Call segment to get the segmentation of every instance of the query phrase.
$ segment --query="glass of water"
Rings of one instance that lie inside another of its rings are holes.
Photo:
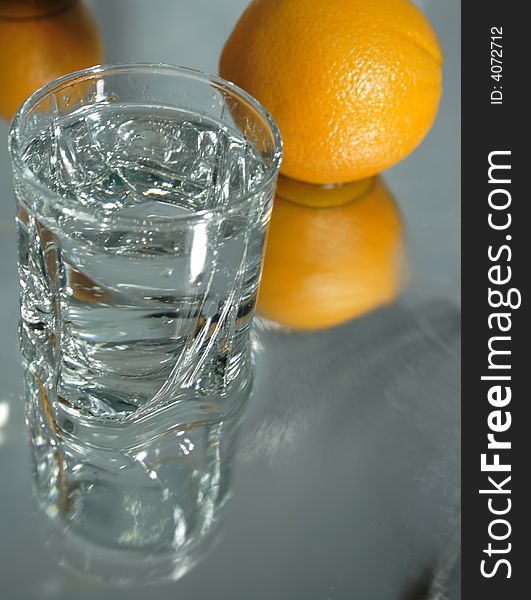
[[[71,536],[86,539],[94,548],[140,556],[138,564],[159,573],[162,563],[170,565],[174,575],[188,568],[192,547],[210,531],[227,493],[230,452],[223,454],[222,447],[233,447],[234,427],[225,426],[240,410],[249,394],[252,380],[250,333],[274,188],[281,159],[279,130],[263,107],[247,93],[222,79],[173,66],[132,64],[100,66],[65,76],[39,89],[23,104],[13,120],[9,139],[18,209],[17,215],[21,312],[20,344],[25,377],[27,416],[34,457],[37,496],[49,515]]]

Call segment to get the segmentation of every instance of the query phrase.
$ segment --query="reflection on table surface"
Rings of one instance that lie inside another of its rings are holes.
[[[397,589],[410,590],[431,585],[443,553],[448,552],[458,500],[458,465],[459,461],[458,394],[459,319],[455,308],[446,303],[433,303],[411,310],[397,304],[339,329],[315,334],[261,333],[255,396],[251,402],[236,457],[234,493],[221,539],[203,563],[177,584],[188,596],[201,598],[208,594],[225,593],[228,598],[235,580],[241,588],[242,597],[269,597],[291,587],[293,595],[302,589],[307,597],[325,597],[333,585],[339,598],[346,597],[353,584],[359,585],[360,597],[393,597]],[[56,587],[60,598],[74,592],[86,595],[93,585],[56,567],[56,558],[48,552],[43,520],[29,497],[30,472],[26,444],[22,436],[19,409],[15,405],[12,418],[3,426],[2,474],[10,480],[3,498],[5,526],[2,544],[13,567],[4,574],[4,586],[38,597],[43,586]],[[22,578],[21,570],[27,563],[35,565],[30,577]],[[385,565],[386,577],[380,576],[374,565]]]
[[[86,573],[109,565],[90,562],[80,546],[65,544],[61,529],[51,529],[32,496],[30,454],[23,423],[22,386],[16,346],[18,310],[15,241],[10,171],[5,142],[0,146],[0,304],[2,391],[0,395],[0,596],[9,600],[123,598],[167,598],[177,594],[190,598],[240,598],[409,600],[458,596],[459,509],[459,346],[460,334],[458,246],[458,60],[457,47],[459,2],[422,4],[440,36],[446,55],[445,91],[438,123],[420,150],[384,177],[405,219],[410,277],[409,286],[397,301],[339,327],[311,333],[288,333],[257,325],[255,335],[256,369],[255,391],[246,410],[232,461],[231,500],[227,505],[220,536],[200,563],[178,582],[161,584],[149,590],[108,588],[68,568],[73,566]],[[108,60],[162,60],[215,72],[220,47],[246,2],[242,0],[180,2],[161,0],[158,12],[139,0],[107,2],[93,0],[89,3],[101,28]],[[204,44],[193,39],[199,27],[205,31]],[[5,140],[8,126],[0,122],[0,137]]]

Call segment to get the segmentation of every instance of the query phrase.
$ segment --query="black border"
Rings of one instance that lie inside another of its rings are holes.
[[[531,506],[528,479],[526,436],[531,440],[530,395],[526,383],[527,372],[531,372],[531,353],[528,348],[527,303],[529,292],[527,260],[531,238],[526,209],[529,202],[529,191],[524,189],[525,176],[531,167],[523,162],[531,153],[522,143],[531,129],[524,104],[528,104],[526,86],[527,75],[526,60],[531,54],[526,42],[531,38],[531,29],[525,28],[524,3],[487,0],[481,3],[462,2],[462,300],[463,320],[462,343],[462,597],[468,600],[510,600],[531,597],[526,579],[531,572],[527,559],[531,554],[525,539],[531,532],[527,511]],[[511,524],[511,550],[506,556],[511,562],[511,578],[506,578],[509,569],[501,567],[495,576],[488,579],[482,576],[480,568],[489,539],[488,526],[493,517],[488,508],[488,495],[479,494],[479,490],[488,487],[488,474],[481,471],[481,454],[487,451],[488,417],[493,408],[488,402],[487,393],[493,382],[482,381],[481,376],[494,374],[488,368],[488,340],[495,332],[489,331],[488,318],[493,311],[488,302],[489,268],[493,265],[488,256],[488,247],[505,243],[507,234],[511,236],[512,261],[502,263],[511,267],[512,277],[509,287],[519,288],[522,296],[522,307],[511,311],[512,323],[510,349],[512,401],[505,410],[511,411],[512,425],[505,437],[513,446],[503,454],[503,460],[511,463],[511,490],[512,508],[507,517]],[[512,200],[509,210],[512,220],[510,231],[495,231],[488,225],[488,196],[493,186],[488,182],[489,152],[510,149],[511,183],[505,186],[510,192]],[[503,67],[501,80],[497,83],[491,76],[491,27],[503,27]],[[496,85],[503,91],[503,104],[491,104],[491,93]]]

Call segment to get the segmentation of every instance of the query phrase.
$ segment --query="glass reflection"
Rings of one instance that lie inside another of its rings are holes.
[[[10,405],[5,401],[0,401],[0,445],[4,444],[4,430],[8,423],[10,415]]]
[[[223,420],[203,421],[183,420],[182,405],[164,408],[164,414],[141,422],[102,428],[90,423],[90,431],[81,426],[59,427],[50,409],[44,386],[36,394],[35,382],[26,382],[28,393],[32,395],[27,405],[34,464],[34,486],[38,501],[48,517],[47,527],[51,548],[63,565],[100,580],[116,584],[146,583],[180,578],[207,552],[220,529],[224,504],[230,496],[232,461],[245,404]]]

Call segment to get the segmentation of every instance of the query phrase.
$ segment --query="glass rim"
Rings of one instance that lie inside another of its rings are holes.
[[[262,118],[269,129],[274,146],[271,165],[267,167],[266,177],[244,194],[237,197],[227,205],[204,209],[170,217],[152,217],[140,218],[131,216],[115,215],[104,216],[81,213],[90,220],[96,220],[102,224],[110,223],[114,224],[130,222],[169,225],[177,221],[182,221],[209,218],[218,213],[227,214],[238,208],[251,198],[260,194],[272,185],[278,174],[283,156],[283,145],[279,128],[271,115],[263,105],[249,93],[230,81],[226,80],[219,76],[191,68],[164,63],[124,62],[97,65],[68,73],[45,84],[33,92],[18,108],[10,123],[8,137],[8,150],[13,164],[31,185],[48,197],[53,196],[63,199],[40,180],[22,159],[22,146],[20,136],[20,124],[27,115],[38,103],[76,81],[85,81],[110,72],[129,72],[171,74],[208,84],[214,84],[214,87],[231,92],[237,98],[241,98]]]

